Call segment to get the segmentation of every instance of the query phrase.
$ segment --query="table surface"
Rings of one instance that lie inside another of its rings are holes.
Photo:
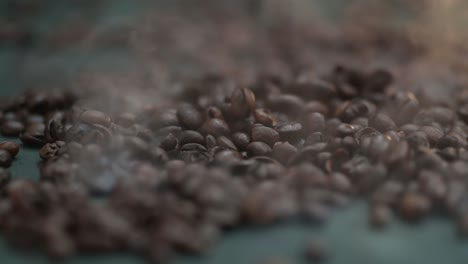
[[[261,260],[272,256],[289,259],[291,263],[305,263],[301,257],[301,253],[304,243],[311,238],[323,239],[329,247],[331,256],[327,263],[332,264],[355,263],[406,264],[415,264],[419,263],[434,264],[445,263],[456,264],[468,263],[468,243],[460,240],[456,237],[453,225],[448,219],[433,217],[417,225],[410,225],[395,219],[386,231],[374,231],[369,229],[367,223],[366,205],[362,202],[356,202],[350,208],[334,212],[329,222],[322,226],[312,226],[293,221],[266,228],[245,227],[228,233],[221,239],[207,255],[202,257],[178,256],[174,262],[180,264],[213,263],[234,264],[257,263]],[[76,50],[69,50],[52,54],[44,54],[33,51],[26,52],[13,46],[3,45],[0,49],[0,96],[7,96],[17,94],[29,84],[47,76],[46,73],[57,71],[64,77],[82,69],[110,65],[132,65],[125,54],[112,50],[87,52]],[[14,177],[23,177],[38,179],[37,165],[39,161],[37,150],[22,148],[10,170]],[[21,252],[9,247],[0,234],[0,263],[10,264],[33,263],[49,263],[48,259],[39,253]],[[144,259],[129,253],[106,255],[84,255],[75,257],[65,262],[71,264],[118,263],[147,263]],[[100,14],[101,18],[111,21],[119,21],[127,19],[129,13],[138,9],[138,1],[118,0],[120,4],[106,9],[106,14]],[[61,16],[64,8],[59,5],[48,13],[34,19],[37,29],[45,28]],[[19,140],[0,137],[0,140]]]

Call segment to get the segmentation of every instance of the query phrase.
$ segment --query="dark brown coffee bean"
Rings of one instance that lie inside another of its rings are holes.
[[[3,190],[7,185],[10,181],[11,177],[10,173],[5,169],[4,168],[0,168],[0,191],[4,191]]]
[[[395,130],[396,129],[396,125],[394,121],[387,115],[383,113],[379,113],[371,119],[369,123],[371,127],[372,127],[383,133],[391,130]]]
[[[2,126],[1,124],[0,132],[5,136],[19,136],[19,135],[24,129],[24,128],[23,124],[17,121],[12,120],[10,121],[3,122]]]
[[[297,148],[287,142],[278,142],[274,144],[272,151],[272,157],[277,160],[283,164],[287,164],[290,158],[294,156],[297,152]]]
[[[252,141],[258,141],[263,142],[269,145],[269,146],[273,146],[274,144],[280,140],[280,134],[274,129],[269,127],[261,126],[257,126],[252,129],[251,135]]]
[[[333,84],[321,79],[307,76],[300,76],[298,82],[288,87],[288,91],[301,97],[306,99],[313,100],[318,100],[323,101],[327,99],[335,97],[337,92],[335,87]]]
[[[276,121],[274,117],[264,109],[256,109],[254,113],[255,119],[256,122],[266,126],[272,126],[276,125]]]
[[[385,70],[380,69],[372,72],[367,78],[366,85],[366,89],[369,90],[376,92],[381,92],[387,88],[387,86],[391,84],[393,80],[393,77],[391,73]]]
[[[435,127],[429,126],[422,126],[419,130],[426,134],[427,137],[431,146],[433,146],[437,144],[440,138],[442,138],[444,135],[443,131],[442,131]]]
[[[265,142],[254,141],[249,144],[246,149],[250,157],[251,156],[263,156],[268,155],[270,154],[272,150],[270,146],[264,143]]]
[[[217,142],[215,137],[209,134],[207,136],[206,134],[205,141],[205,146],[208,148],[206,149],[211,149],[215,147],[216,147]]]
[[[65,142],[57,141],[59,142],[49,143],[46,144],[40,149],[39,154],[42,159],[47,160],[56,156],[59,152],[62,147],[65,146]]]
[[[210,118],[215,118],[224,119],[222,112],[219,108],[212,106],[206,110],[208,120]]]
[[[369,213],[369,223],[373,228],[380,229],[384,228],[388,225],[391,220],[393,214],[391,209],[388,206],[384,205],[373,205],[375,206],[371,206]]]
[[[159,146],[163,149],[167,151],[173,150],[177,147],[178,143],[178,141],[176,137],[171,133],[169,135],[164,138],[161,142]]]
[[[400,128],[401,131],[405,132],[406,136],[407,135],[411,133],[419,130],[421,128],[418,125],[414,124],[406,124],[401,127]]]
[[[323,142],[323,136],[321,132],[316,132],[312,133],[307,137],[306,142],[307,145],[314,145],[314,144]]]
[[[330,174],[328,181],[329,181],[327,185],[333,190],[341,192],[347,193],[351,192],[353,187],[351,181],[343,174],[338,172],[334,172]]]
[[[421,194],[417,193],[405,193],[401,199],[399,205],[399,210],[401,214],[406,220],[411,221],[417,221],[424,217],[431,209],[431,201],[425,196]]]
[[[80,114],[79,117],[80,121],[90,125],[94,125],[96,124],[101,125],[105,127],[109,127],[111,123],[111,119],[109,116],[102,112],[94,110],[86,110]]]
[[[309,261],[316,262],[321,262],[325,260],[329,257],[329,253],[327,248],[323,242],[318,240],[314,240],[308,242],[304,250],[304,254],[305,258]]]
[[[0,142],[0,148],[1,150],[5,150],[14,158],[18,154],[20,146],[17,144],[13,142],[3,141],[4,142]]]
[[[240,88],[242,89],[235,89],[232,94],[231,99],[231,109],[232,113],[235,117],[242,118],[248,116],[255,108],[255,96],[253,92],[249,89],[245,88]]]
[[[300,138],[302,133],[302,125],[299,123],[291,122],[287,122],[289,123],[284,123],[280,124],[275,127],[276,130],[279,134],[282,140],[293,142],[294,142]]]
[[[237,148],[233,142],[228,138],[224,136],[221,136],[217,138],[217,145],[221,147],[237,151]]]
[[[319,101],[309,101],[305,106],[304,111],[308,113],[312,113],[316,112],[326,116],[328,115],[330,110],[329,110],[328,106],[323,103]]]
[[[405,161],[405,159],[409,156],[410,152],[409,151],[409,145],[407,141],[403,140],[394,145],[389,148],[387,153],[385,157],[385,161],[389,164],[393,164],[401,161]]]
[[[268,98],[267,103],[267,104],[272,111],[283,113],[293,116],[297,116],[301,114],[303,112],[304,106],[304,101],[299,97],[294,95],[288,94],[284,94],[280,95],[273,95]]]
[[[182,145],[189,143],[205,144],[205,139],[203,136],[203,135],[196,131],[191,130],[187,130],[182,132],[179,138],[181,146]]]
[[[203,123],[203,118],[201,114],[199,113],[197,109],[190,105],[184,105],[180,107],[179,107],[177,111],[177,117],[180,124],[185,128],[195,130],[199,128]],[[214,119],[217,120],[219,119]]]
[[[248,134],[240,132],[237,132],[232,135],[232,140],[236,147],[241,150],[245,150],[250,142],[250,137]]]
[[[421,131],[417,131],[409,134],[406,138],[406,139],[411,147],[416,148],[420,148],[422,147],[427,148],[431,145],[429,145],[429,141],[427,137],[426,133],[425,133]]]
[[[10,166],[13,161],[13,158],[9,152],[3,149],[0,149],[0,167],[4,167],[5,168]]]
[[[322,114],[318,113],[311,113],[306,115],[304,122],[304,127],[306,131],[310,133],[319,132],[324,132],[326,127],[325,118]]]
[[[358,126],[344,123],[343,123],[339,125],[338,126],[336,129],[337,135],[341,137],[350,136],[348,135],[353,135],[359,128]]]
[[[210,134],[216,136],[229,135],[230,131],[229,127],[226,122],[220,119],[214,118],[207,120],[203,125],[202,129],[206,134]]]

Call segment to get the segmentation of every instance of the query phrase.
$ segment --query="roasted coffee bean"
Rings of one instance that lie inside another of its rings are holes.
[[[314,144],[323,142],[323,136],[321,132],[316,132],[312,133],[307,137],[306,142],[307,145],[312,145]]]
[[[409,221],[417,221],[424,217],[431,209],[431,201],[425,196],[421,194],[417,193],[405,193],[402,197],[399,203],[399,210],[402,216],[405,219]]]
[[[304,122],[305,130],[310,133],[319,132],[324,132],[326,127],[325,117],[322,114],[318,113],[311,113],[306,115]]]
[[[180,144],[183,145],[189,143],[205,144],[205,139],[203,136],[203,135],[196,131],[191,130],[187,130],[182,132],[179,138]]]
[[[418,125],[414,124],[406,124],[400,127],[401,132],[402,131],[407,135],[411,133],[419,130],[421,128]]]
[[[206,149],[211,149],[215,147],[216,147],[217,142],[215,137],[209,134],[207,136],[206,134],[205,141],[205,146],[208,148]]]
[[[224,136],[221,136],[216,139],[217,143],[217,145],[224,148],[233,150],[237,151],[237,148],[233,142],[228,138]]]
[[[57,141],[59,142],[49,143],[45,144],[40,150],[39,153],[41,158],[45,160],[47,160],[56,156],[59,152],[60,148],[63,148],[61,147],[65,146],[65,142]]]
[[[80,121],[90,125],[101,125],[105,127],[109,127],[111,123],[111,119],[109,116],[102,112],[94,110],[84,110],[79,116]]]
[[[245,150],[250,142],[250,137],[248,134],[240,132],[237,132],[232,135],[232,140],[236,147],[241,150]]]
[[[207,118],[215,118],[224,119],[222,112],[219,108],[212,106],[206,110]]]
[[[184,105],[180,107],[179,107],[177,111],[177,116],[178,120],[181,125],[182,126],[188,129],[192,129],[195,130],[199,128],[202,124],[203,122],[203,118],[201,114],[199,113],[197,109],[190,105]],[[215,119],[213,120],[217,120],[219,119]],[[212,120],[214,119],[209,119]]]
[[[308,242],[304,250],[304,254],[305,258],[309,261],[316,262],[321,262],[328,258],[329,254],[328,250],[324,243],[322,241],[314,240]]]
[[[343,137],[351,135],[353,135],[359,128],[358,126],[344,123],[342,123],[336,127],[336,131],[338,136]]]
[[[0,142],[0,150],[4,150],[8,152],[13,158],[18,154],[20,147],[19,145],[13,142],[3,141],[4,142]]]
[[[273,95],[269,97],[268,96],[267,104],[270,109],[276,112],[284,113],[292,116],[296,116],[300,115],[303,111],[304,107],[304,100],[299,97],[295,95],[287,94],[283,94],[281,95]]]
[[[329,114],[329,110],[328,106],[323,103],[319,101],[309,101],[305,106],[305,107],[304,111],[308,113],[312,113],[316,112],[326,116]]]
[[[273,146],[274,144],[280,140],[280,134],[274,129],[269,127],[263,126],[257,126],[252,129],[251,135],[252,141],[258,141],[263,142],[269,145],[269,146]]]
[[[370,119],[369,125],[374,128],[383,133],[391,130],[395,130],[396,129],[396,125],[394,121],[387,115],[383,113],[380,113]]]
[[[0,128],[0,132],[5,136],[18,136],[24,129],[24,128],[23,124],[17,121],[12,120],[10,121],[4,121]]]
[[[161,142],[159,146],[163,149],[167,151],[173,150],[177,147],[178,143],[178,139],[171,133],[172,134],[167,135]]]
[[[373,227],[379,229],[385,228],[388,225],[391,220],[392,216],[392,212],[391,210],[388,206],[384,205],[373,205],[375,206],[371,206],[369,214],[369,224]]]
[[[279,134],[282,140],[293,142],[297,141],[301,135],[302,131],[302,125],[299,123],[288,122],[290,123],[283,123],[276,126],[275,129]]]
[[[287,142],[279,142],[275,143],[272,149],[272,157],[284,164],[288,164],[289,159],[297,153],[297,148]]]
[[[44,136],[45,131],[45,127],[42,123],[40,124],[34,124],[27,127],[26,129],[20,136],[21,141],[26,145],[32,147],[40,147],[44,145],[47,141],[45,134]]]
[[[403,140],[394,145],[389,148],[386,155],[385,156],[385,161],[389,164],[394,164],[398,162],[403,161],[408,157],[410,153],[409,146],[408,142],[405,140]]]
[[[271,147],[265,143],[263,142],[258,141],[254,141],[249,144],[246,149],[249,156],[262,156],[269,155],[272,151]]]
[[[266,126],[273,126],[276,124],[276,120],[275,119],[270,113],[266,112],[266,110],[262,109],[256,109],[254,113],[255,119],[256,122]]]
[[[430,146],[429,143],[428,137],[427,137],[426,133],[425,133],[421,131],[417,131],[409,134],[406,138],[406,139],[411,147],[415,148],[419,148],[423,147],[426,148]]]
[[[13,157],[11,155],[7,150],[1,149],[0,150],[0,167],[9,167],[13,161]]]
[[[3,191],[4,189],[10,181],[11,177],[10,173],[5,169],[4,168],[0,168],[0,191]]]
[[[208,120],[203,124],[202,129],[206,134],[210,134],[216,136],[229,135],[230,131],[230,129],[226,122],[220,119],[214,118]]]
[[[427,126],[422,126],[419,130],[426,134],[427,137],[431,146],[433,146],[437,144],[438,142],[444,135],[443,131],[442,131],[435,127]]]
[[[255,108],[255,96],[253,92],[249,89],[245,88],[240,88],[242,89],[235,89],[232,94],[231,99],[231,110],[233,115],[239,118],[242,118],[248,116],[250,112],[254,110]]]

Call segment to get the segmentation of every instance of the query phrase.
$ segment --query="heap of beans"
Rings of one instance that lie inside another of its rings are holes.
[[[18,136],[26,146],[39,148],[41,180],[37,181],[12,178],[5,169],[0,169],[0,231],[12,244],[24,248],[41,248],[53,258],[64,258],[80,252],[103,252],[125,250],[141,253],[153,260],[167,259],[175,252],[201,253],[207,250],[225,230],[248,224],[268,225],[293,217],[299,217],[311,223],[326,222],[331,208],[348,206],[352,200],[362,197],[369,201],[369,222],[372,227],[384,228],[395,214],[410,222],[417,222],[433,214],[445,214],[453,219],[461,235],[468,235],[468,198],[466,173],[468,169],[467,135],[468,107],[467,93],[463,90],[454,106],[424,105],[413,92],[393,89],[393,74],[379,69],[369,72],[339,66],[324,76],[306,76],[293,81],[285,81],[279,76],[259,77],[257,83],[248,88],[220,89],[229,78],[207,79],[201,91],[187,88],[173,108],[163,105],[146,106],[136,113],[114,113],[110,115],[100,111],[78,108],[77,95],[63,91],[29,91],[2,106],[0,132],[7,136]],[[3,141],[0,145],[0,166],[9,167],[20,146]],[[322,259],[325,249],[321,246],[312,246],[306,255],[311,259]]]

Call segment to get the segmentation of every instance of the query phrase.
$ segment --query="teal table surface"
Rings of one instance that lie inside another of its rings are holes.
[[[386,231],[374,231],[368,228],[366,203],[358,201],[348,208],[334,212],[329,222],[322,226],[311,226],[300,222],[292,221],[265,228],[244,227],[227,233],[206,255],[201,257],[179,256],[174,260],[175,264],[241,264],[256,263],[268,257],[278,257],[290,260],[290,263],[306,263],[301,254],[305,242],[312,238],[322,239],[328,245],[331,255],[326,264],[420,264],[438,264],[442,263],[455,264],[468,263],[468,243],[457,239],[453,225],[449,219],[433,217],[417,225],[410,225],[395,219]],[[2,45],[0,49],[0,96],[9,96],[17,94],[34,82],[52,76],[60,76],[66,81],[67,76],[83,69],[89,70],[95,67],[105,67],[109,65],[124,65],[132,67],[132,58],[118,50],[79,51],[71,49],[51,54],[46,54],[32,50],[22,50],[10,45]],[[14,177],[39,179],[38,165],[39,159],[37,150],[22,148],[10,170]],[[116,23],[129,19],[129,13],[136,12],[144,6],[140,1],[119,0],[113,1],[111,6],[98,14],[96,19],[110,23]],[[112,264],[129,263],[147,263],[144,258],[128,253],[100,255],[81,255],[65,261],[66,264],[83,264],[106,263]],[[8,246],[0,236],[0,264],[50,263],[47,257],[39,253],[21,252]],[[67,5],[58,3],[54,8],[30,21],[38,32],[46,30],[52,24],[60,20]],[[16,139],[0,137],[0,140],[12,140],[20,142]],[[330,1],[335,4],[341,1]]]

